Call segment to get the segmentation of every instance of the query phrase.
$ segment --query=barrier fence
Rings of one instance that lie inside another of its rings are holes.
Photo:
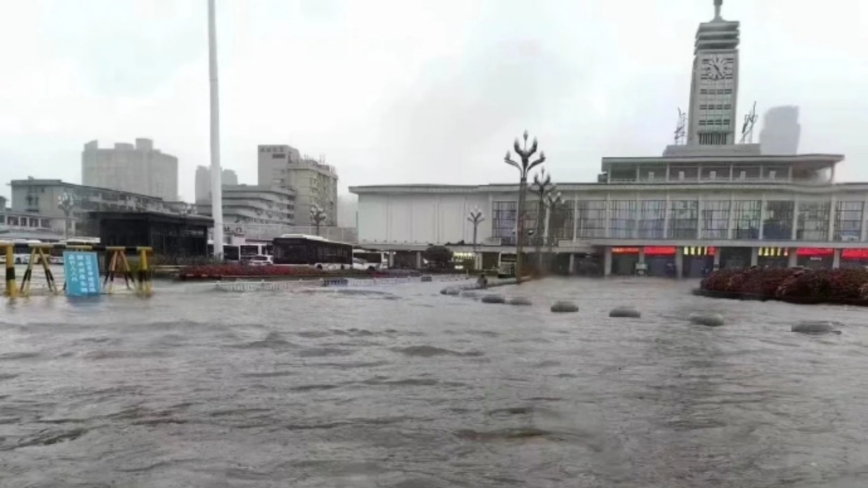
[[[24,243],[0,242],[0,249],[5,257],[5,284],[4,295],[11,298],[30,295],[34,263],[40,263],[44,272],[48,291],[53,294],[60,293],[49,265],[50,261],[49,255],[52,250],[71,251],[86,251],[103,252],[110,257],[102,287],[102,292],[113,293],[114,279],[119,275],[123,277],[127,289],[134,289],[138,294],[151,295],[153,288],[147,255],[152,254],[152,247],[134,246],[73,245],[44,243],[26,243],[30,255],[25,272],[19,286],[16,281],[15,256],[15,247],[22,247]],[[127,258],[127,253],[139,255],[139,268],[134,274]],[[67,286],[64,282],[63,291],[65,292]]]

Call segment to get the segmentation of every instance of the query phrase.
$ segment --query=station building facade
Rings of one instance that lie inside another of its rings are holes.
[[[739,72],[740,24],[722,19],[720,1],[714,1],[714,19],[700,24],[695,37],[689,109],[676,130],[675,144],[666,147],[661,157],[604,157],[596,183],[557,183],[565,204],[546,212],[544,226],[537,226],[539,204],[531,195],[521,217],[518,210],[518,184],[462,185],[389,185],[350,187],[350,191],[358,195],[358,236],[360,245],[385,250],[418,252],[432,244],[447,245],[457,252],[481,254],[484,268],[516,251],[517,238],[531,245],[543,234],[544,252],[556,255],[557,268],[570,274],[593,268],[601,274],[632,274],[639,271],[654,275],[699,276],[715,267],[778,266],[842,267],[868,265],[868,183],[838,183],[835,179],[836,166],[845,159],[840,154],[765,154],[759,144],[751,144],[753,113],[739,135],[735,133]],[[467,214],[478,207],[487,219],[478,226],[476,245],[472,242],[473,228]],[[523,229],[541,229],[535,236],[516,236],[518,219],[523,218]]]

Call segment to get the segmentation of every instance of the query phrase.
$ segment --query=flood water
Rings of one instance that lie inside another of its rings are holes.
[[[491,291],[532,298],[534,306],[486,305],[472,299],[439,295],[443,283],[420,283],[359,288],[234,293],[215,291],[209,286],[159,284],[151,300],[122,295],[82,301],[46,296],[4,305],[0,315],[0,487],[422,487],[843,487],[868,486],[868,334],[866,309],[713,300],[689,295],[694,283],[645,279],[613,280],[550,279]],[[792,323],[808,319],[844,321],[842,335],[806,336],[789,332]],[[708,329],[687,323],[688,314],[698,311],[720,311],[729,325]],[[632,303],[644,314],[642,319],[609,319],[609,309]],[[557,299],[572,299],[582,308],[577,314],[551,314],[548,307]]]

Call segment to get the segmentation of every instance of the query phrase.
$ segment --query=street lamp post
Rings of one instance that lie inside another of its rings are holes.
[[[555,212],[559,211],[560,206],[562,203],[562,197],[561,192],[557,191],[558,192],[550,192],[546,199],[546,207],[548,211],[547,226],[547,232],[549,263],[549,268],[551,268],[551,262],[553,251],[553,245],[555,239],[553,225],[555,221]]]
[[[542,247],[544,236],[544,230],[545,214],[547,199],[555,190],[555,186],[551,181],[551,175],[546,173],[543,168],[540,172],[534,175],[533,184],[531,188],[533,192],[537,197],[538,205],[538,213],[536,235],[535,241],[538,265],[538,271],[542,273]]]
[[[531,147],[528,149],[527,144],[528,134],[526,130],[523,134],[524,145],[520,145],[518,139],[515,140],[513,148],[520,159],[520,163],[513,160],[509,151],[507,151],[504,162],[518,169],[520,176],[519,195],[517,223],[516,262],[516,280],[519,285],[521,282],[522,248],[522,242],[524,234],[523,216],[527,185],[527,178],[530,171],[535,167],[545,162],[545,154],[541,151],[538,158],[532,161],[531,158],[537,151],[538,145],[536,138],[533,139]]]
[[[65,192],[58,197],[58,208],[63,211],[65,216],[64,235],[65,240],[69,238],[69,231],[70,217],[75,206],[75,201],[73,195]]]
[[[476,267],[478,258],[477,251],[477,235],[478,226],[481,222],[485,220],[484,216],[481,210],[476,206],[468,215],[467,220],[472,223],[473,227],[473,243],[474,263],[474,267]]]
[[[316,231],[316,235],[319,236],[320,232],[320,227],[322,223],[327,217],[325,212],[317,205],[312,205],[310,208],[310,219],[314,224]]]

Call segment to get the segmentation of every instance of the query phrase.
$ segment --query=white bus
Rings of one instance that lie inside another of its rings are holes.
[[[273,244],[266,242],[246,242],[239,245],[240,251],[240,259],[244,262],[249,261],[256,256],[271,256],[273,253]]]
[[[241,262],[240,247],[239,245],[229,244],[223,244],[223,262],[229,264],[237,264]],[[207,256],[213,256],[214,254],[213,240],[209,239],[207,245]]]
[[[353,249],[353,257],[364,261],[367,263],[368,267],[374,270],[385,270],[389,268],[389,252],[373,251],[362,249]]]
[[[39,240],[15,239],[12,241],[13,245],[14,264],[28,264],[30,260],[30,256],[31,250],[29,244],[34,243],[38,244],[43,242]],[[6,263],[6,257],[5,252],[0,252],[0,263]]]
[[[319,236],[299,234],[285,234],[273,240],[273,264],[281,265],[309,266],[324,270],[337,270],[344,269],[348,270],[353,268],[353,246],[349,244],[328,240]]]

